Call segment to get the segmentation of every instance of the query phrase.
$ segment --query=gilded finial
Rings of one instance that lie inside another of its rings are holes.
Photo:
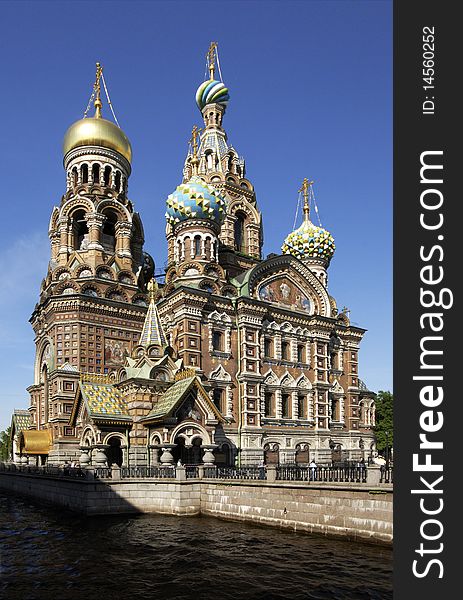
[[[96,76],[94,86],[95,99],[94,103],[95,111],[95,118],[101,118],[101,112],[102,104],[100,96],[101,87],[100,82],[102,75],[103,68],[99,62],[96,62]]]
[[[215,65],[217,50],[217,42],[211,42],[209,49],[207,53],[208,66],[210,74],[210,81],[214,80],[215,69]]]
[[[191,161],[191,165],[193,166],[193,174],[197,176],[197,168],[199,164],[199,160],[197,155],[198,151],[198,137],[201,131],[195,124],[192,130],[192,136],[189,142],[192,148],[193,154]]]
[[[150,300],[154,300],[157,294],[158,290],[158,285],[155,279],[153,278],[148,282],[147,289],[149,294]]]
[[[302,185],[299,191],[303,193],[304,201],[303,209],[304,215],[304,220],[307,221],[309,220],[310,212],[309,195],[311,186],[313,185],[314,181],[309,181],[308,178],[304,178]]]

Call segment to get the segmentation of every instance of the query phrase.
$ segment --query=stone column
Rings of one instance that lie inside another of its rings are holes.
[[[298,394],[297,390],[292,392],[291,391],[292,407],[291,415],[293,419],[299,419],[302,417],[299,413],[298,400]]]
[[[54,231],[50,234],[51,248],[51,259],[57,261],[60,249],[60,232],[58,231]]]
[[[68,217],[60,217],[58,221],[59,239],[59,259],[60,264],[66,264],[67,260],[68,252]]]
[[[123,466],[129,466],[129,462],[128,457],[129,459],[128,446],[126,445],[121,445],[122,455],[123,453],[122,462]]]
[[[281,334],[275,334],[273,339],[274,341],[274,357],[277,359],[281,360],[282,356],[281,346],[281,342],[282,338],[281,339]]]
[[[227,385],[225,390],[226,396],[226,416],[232,418],[233,416],[233,391],[231,385]]]
[[[123,258],[127,258],[131,259],[132,257],[130,246],[130,244],[132,233],[132,227],[131,223],[127,222],[117,222],[115,227],[116,237],[116,250],[117,256]]]
[[[281,419],[282,417],[282,393],[280,389],[276,389],[278,390],[275,390],[275,415],[277,419]]]
[[[87,225],[89,232],[89,243],[87,248],[95,250],[103,251],[104,249],[101,243],[101,234],[104,222],[106,221],[106,217],[98,213],[87,213]]]

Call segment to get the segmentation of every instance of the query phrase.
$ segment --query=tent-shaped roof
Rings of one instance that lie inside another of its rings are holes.
[[[87,410],[89,417],[96,420],[127,421],[131,421],[131,417],[128,415],[125,401],[123,396],[119,390],[112,384],[103,381],[99,381],[96,377],[94,381],[88,380],[80,381],[76,400],[70,422],[73,423],[77,412],[77,408],[79,404],[79,396],[81,396]]]
[[[15,409],[12,416],[12,436],[14,430],[14,434],[19,434],[20,432],[28,429],[30,425],[31,421],[31,416],[28,410]]]
[[[192,389],[196,388],[198,392],[209,409],[220,422],[224,420],[222,416],[210,399],[197,377],[193,375],[178,380],[165,392],[160,400],[156,404],[150,413],[141,420],[145,422],[150,421],[156,421],[171,415],[175,409],[179,406],[186,396]]]

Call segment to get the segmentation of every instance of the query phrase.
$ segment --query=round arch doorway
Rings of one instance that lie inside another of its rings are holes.
[[[123,463],[123,453],[121,445],[121,439],[116,436],[109,438],[107,442],[109,446],[106,450],[107,460],[109,466],[115,464],[121,467]]]
[[[186,444],[186,439],[180,435],[175,438],[176,447],[171,451],[176,463],[179,459],[183,465],[195,465],[203,463],[201,446],[203,441],[200,437],[196,437],[193,439],[191,444]]]

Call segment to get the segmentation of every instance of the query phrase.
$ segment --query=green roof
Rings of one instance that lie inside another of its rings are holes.
[[[15,409],[13,414],[12,419],[16,433],[23,431],[28,429],[31,422],[31,416],[28,410]]]
[[[169,414],[192,386],[196,378],[194,375],[176,382],[167,390],[145,419],[157,419]]]

